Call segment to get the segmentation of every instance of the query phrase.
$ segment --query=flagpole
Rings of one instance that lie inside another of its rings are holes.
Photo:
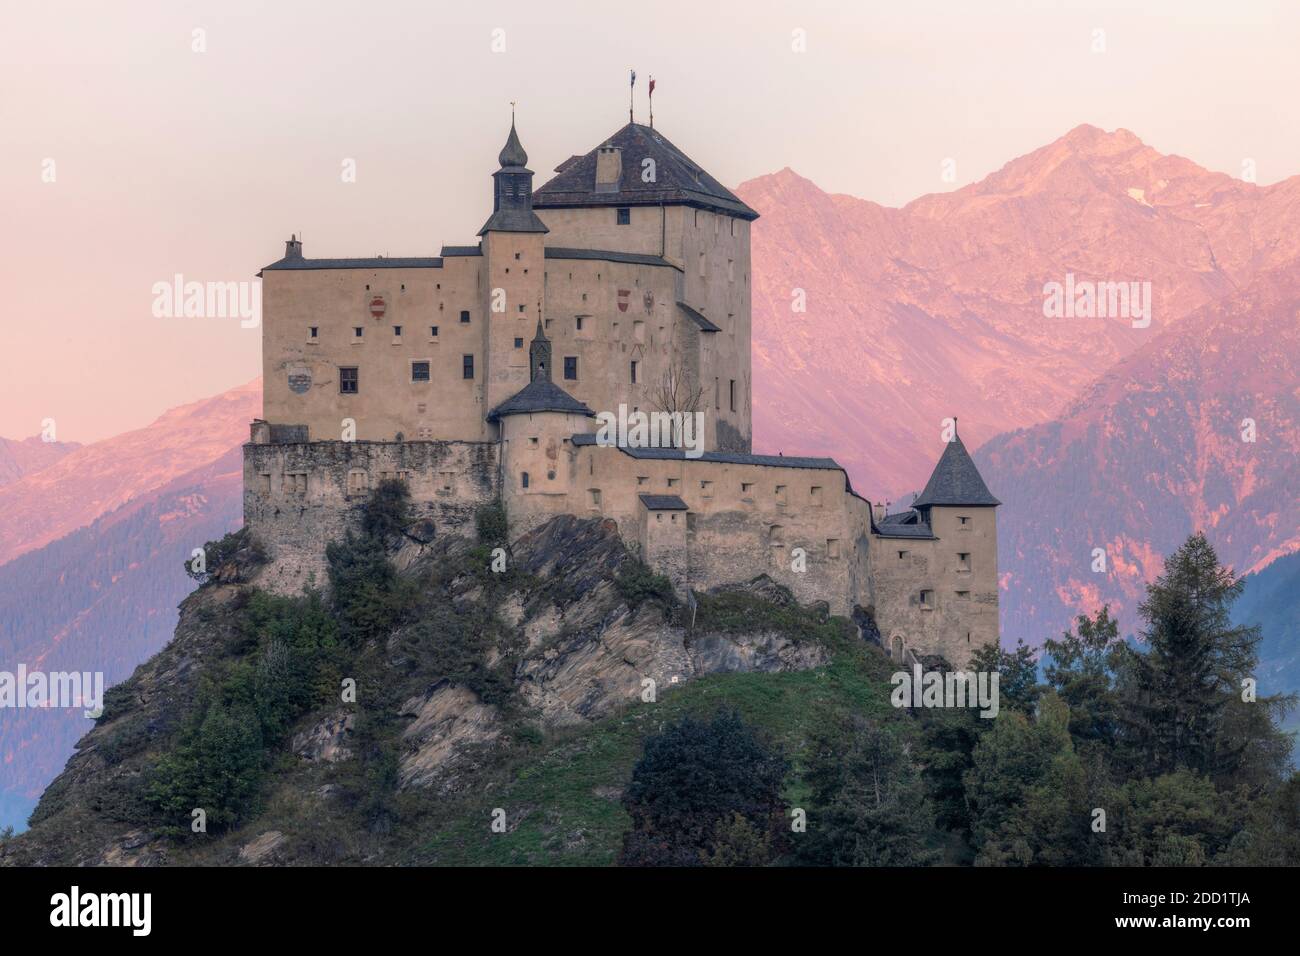
[[[654,80],[653,76],[649,77],[648,91],[649,113],[649,125],[652,130],[654,123],[653,118],[653,102]]]
[[[629,102],[629,123],[634,123],[634,114],[633,110],[634,102],[634,91],[636,75],[635,70],[630,70]]]

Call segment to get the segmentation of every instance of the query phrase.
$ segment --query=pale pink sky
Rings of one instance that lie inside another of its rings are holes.
[[[165,408],[245,382],[259,372],[259,334],[230,319],[155,319],[151,285],[178,272],[199,281],[242,281],[279,256],[290,231],[304,232],[307,256],[434,255],[441,244],[470,243],[490,208],[490,175],[508,127],[509,100],[519,100],[519,130],[540,183],[562,158],[591,148],[626,121],[628,67],[638,70],[638,119],[644,119],[644,81],[656,76],[656,126],[729,186],[788,165],[824,188],[894,205],[975,180],[1083,122],[1130,129],[1152,146],[1235,176],[1253,158],[1261,185],[1300,172],[1300,118],[1296,117],[1300,4],[1293,2],[848,2],[461,3],[211,2],[40,2],[7,9],[0,45],[0,251],[7,311],[0,361],[0,437],[25,437],[52,416],[61,439],[89,441],[144,424]],[[939,164],[949,156],[957,162],[957,183],[942,183]],[[343,159],[356,158],[357,182],[341,182]],[[206,30],[207,53],[191,52],[195,28]],[[493,29],[505,30],[506,52],[491,52]],[[792,52],[794,29],[806,30],[807,52]],[[1105,31],[1106,53],[1091,53],[1095,28]],[[55,183],[41,182],[44,160],[55,160]]]

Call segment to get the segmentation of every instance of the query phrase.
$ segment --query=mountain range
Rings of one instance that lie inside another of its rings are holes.
[[[1262,274],[1293,264],[1300,255],[1300,176],[1264,188],[1205,170],[1185,158],[1163,155],[1123,129],[1108,133],[1086,124],[970,186],[923,197],[897,210],[847,195],[829,195],[787,168],[738,186],[737,195],[762,214],[753,229],[755,450],[832,455],[845,465],[861,494],[898,498],[921,487],[939,454],[943,419],[957,415],[965,443],[972,449],[997,434],[1052,420],[1107,370],[1201,307],[1243,290]],[[1044,287],[1073,275],[1080,282],[1151,282],[1151,323],[1144,329],[1123,318],[1046,318]],[[793,311],[798,289],[806,300],[806,312]]]

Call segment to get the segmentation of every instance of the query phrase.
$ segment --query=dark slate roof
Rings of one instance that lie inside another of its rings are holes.
[[[605,250],[598,250],[558,247],[545,247],[544,258],[552,259],[598,260],[634,264],[669,267],[682,271],[681,267],[660,256]]]
[[[513,396],[500,404],[488,414],[487,420],[494,423],[504,416],[518,414],[528,414],[542,412],[564,412],[594,417],[594,413],[588,406],[569,395],[564,389],[550,381],[536,380],[531,382]]]
[[[384,257],[364,258],[310,259],[299,257],[286,257],[262,268],[265,270],[328,270],[332,269],[443,268],[442,257]]]
[[[531,209],[507,208],[500,208],[493,212],[478,233],[480,237],[491,231],[525,233],[548,233],[548,229]]]
[[[448,246],[444,245],[440,253],[442,257],[460,257],[481,256],[482,252],[481,245],[467,246]]]
[[[700,456],[691,460],[735,464],[834,470],[844,471],[832,458],[799,457],[772,455],[759,455],[743,453],[705,452]],[[686,455],[685,449],[645,447],[633,448],[619,446],[619,450],[637,459],[685,459]],[[572,437],[573,444],[578,446],[597,445],[596,434],[577,434]]]
[[[718,211],[749,220],[757,219],[758,214],[695,163],[657,131],[641,124],[629,123],[587,154],[561,164],[556,175],[534,193],[533,204],[536,209],[593,206],[612,206],[681,204]],[[595,174],[598,149],[605,144],[621,148],[622,176],[618,190],[596,193]],[[655,161],[656,182],[645,183],[641,179],[642,163],[648,157]]]
[[[948,443],[927,484],[921,494],[912,504],[913,509],[935,505],[948,506],[996,506],[1002,504],[989,491],[960,438],[954,435],[953,440]]]
[[[648,510],[654,511],[659,510],[682,511],[688,510],[686,503],[679,496],[669,495],[640,494],[639,498]]]
[[[930,525],[925,522],[916,511],[909,511],[885,516],[881,522],[875,525],[875,529],[878,536],[890,538],[934,538]]]
[[[717,326],[704,316],[684,302],[678,301],[676,304],[686,315],[690,319],[703,331],[713,333],[721,331],[719,327]]]

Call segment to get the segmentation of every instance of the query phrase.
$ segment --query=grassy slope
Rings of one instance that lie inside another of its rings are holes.
[[[720,708],[733,708],[781,745],[797,764],[810,731],[835,713],[859,712],[887,719],[907,719],[888,704],[888,659],[870,648],[846,644],[837,648],[831,664],[818,670],[779,674],[727,674],[703,678],[661,694],[657,703],[639,703],[626,712],[545,742],[536,756],[503,769],[487,787],[451,802],[420,828],[423,832],[403,862],[472,865],[612,865],[630,821],[618,798],[640,756],[644,738],[685,714],[710,715]],[[493,833],[490,826],[492,809],[506,809],[508,833]],[[794,806],[802,795],[792,791],[788,796]]]

